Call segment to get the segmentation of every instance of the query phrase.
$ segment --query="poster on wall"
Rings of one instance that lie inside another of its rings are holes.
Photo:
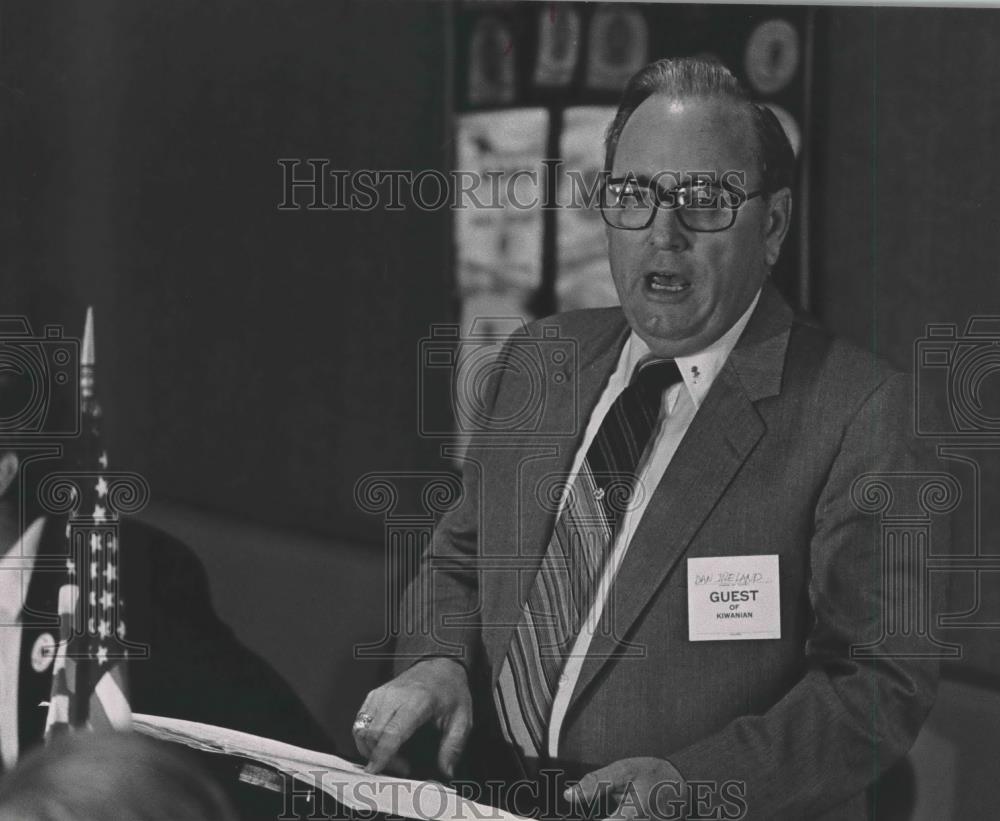
[[[576,66],[580,49],[581,20],[579,12],[571,6],[559,7],[553,5],[538,12],[538,37],[539,41],[538,54],[534,77],[535,84],[541,87],[560,87],[568,85],[572,79]]]
[[[540,283],[543,227],[541,206],[544,156],[548,127],[548,112],[540,107],[464,114],[457,118],[457,169],[463,176],[463,194],[455,211],[455,231],[457,280],[462,306],[462,327],[466,330],[476,317],[480,318],[477,328],[486,328],[490,317],[530,316],[527,305]]]
[[[587,69],[587,86],[592,89],[604,91],[620,91],[635,72],[648,62],[649,42],[649,29],[645,18],[639,10],[629,7],[616,8],[609,6],[600,8],[594,15],[590,25],[589,58]]]
[[[468,81],[468,97],[470,105],[491,105],[512,103],[515,97],[515,55],[512,35],[508,26],[498,19],[487,17],[478,21],[471,42]]]
[[[772,19],[759,24],[749,36],[746,48],[744,63],[747,76],[754,90],[762,94],[769,95],[779,92],[791,82],[799,65],[800,57],[799,36],[794,26],[784,19]]]
[[[618,304],[608,262],[604,225],[597,205],[596,190],[604,160],[603,149],[604,132],[614,115],[615,107],[597,106],[582,106],[565,109],[561,146],[561,155],[565,161],[561,169],[559,195],[560,207],[557,217],[557,263],[556,296],[558,310],[608,306]]]

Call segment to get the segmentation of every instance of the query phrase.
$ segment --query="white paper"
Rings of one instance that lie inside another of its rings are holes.
[[[358,765],[334,755],[312,751],[270,739],[221,727],[178,719],[135,713],[132,717],[132,729],[156,739],[185,745],[198,750],[244,757],[270,766],[326,793],[342,804],[353,809],[399,815],[408,818],[440,821],[456,819],[481,819],[485,821],[524,821],[517,816],[462,798],[453,790],[439,783],[368,774]]]
[[[768,639],[780,639],[780,592],[779,559],[778,555],[748,555],[741,556],[689,558],[687,562],[687,581],[689,632],[689,641]]]

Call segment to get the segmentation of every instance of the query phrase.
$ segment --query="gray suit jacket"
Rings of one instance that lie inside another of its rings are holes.
[[[574,692],[560,738],[560,756],[587,771],[635,755],[668,758],[688,780],[743,783],[749,818],[866,818],[865,788],[909,748],[934,700],[938,670],[934,660],[895,657],[869,661],[852,658],[850,647],[878,641],[884,632],[884,585],[916,597],[915,578],[883,563],[879,519],[852,503],[852,484],[864,473],[936,471],[936,463],[911,440],[910,381],[879,360],[796,318],[769,284],[743,334],[702,404],[653,497],[628,549],[608,603],[612,628],[596,636]],[[567,472],[591,411],[615,365],[629,329],[619,308],[575,312],[543,320],[506,348],[484,400],[491,433],[474,435],[465,460],[463,502],[443,517],[419,574],[404,597],[404,609],[425,614],[432,629],[403,636],[398,645],[400,666],[427,655],[455,654],[468,667],[480,708],[487,705],[522,605],[551,533],[556,505],[545,494],[553,475]],[[776,640],[689,642],[685,558],[776,553],[780,558],[781,638]],[[947,538],[946,524],[936,527],[934,539]]]

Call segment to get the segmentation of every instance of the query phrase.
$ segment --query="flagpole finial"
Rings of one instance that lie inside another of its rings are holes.
[[[94,323],[92,306],[87,306],[85,325],[82,343],[82,347],[80,364],[92,366],[95,365]]]
[[[80,360],[81,371],[80,380],[81,399],[86,401],[94,398],[95,344],[93,309],[91,305],[87,308]]]

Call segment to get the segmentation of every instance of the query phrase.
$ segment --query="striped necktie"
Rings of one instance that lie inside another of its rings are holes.
[[[551,539],[515,630],[493,695],[505,736],[527,758],[541,758],[547,747],[547,734],[553,701],[566,659],[594,601],[594,596],[624,514],[636,496],[636,471],[657,423],[663,392],[682,378],[674,360],[658,360],[641,365],[637,374],[608,410],[575,478],[565,491],[561,510],[556,520]]]

